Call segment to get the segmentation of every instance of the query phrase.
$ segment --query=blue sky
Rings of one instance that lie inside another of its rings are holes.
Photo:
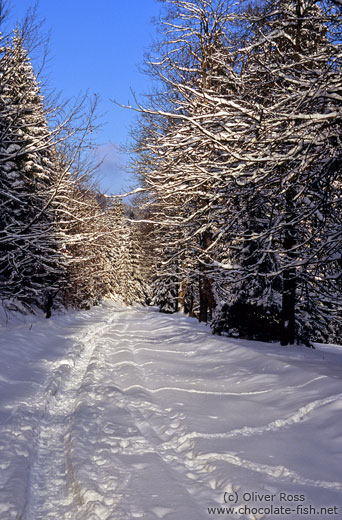
[[[161,4],[155,0],[40,0],[38,10],[40,17],[45,19],[45,29],[51,31],[49,74],[50,85],[58,91],[62,91],[66,97],[75,96],[81,91],[87,91],[98,94],[101,99],[100,110],[103,126],[96,138],[100,146],[99,153],[103,152],[107,155],[100,172],[101,186],[104,191],[115,193],[130,186],[131,182],[123,172],[121,166],[127,158],[120,155],[116,148],[119,144],[125,144],[128,138],[129,127],[133,124],[135,114],[114,105],[109,99],[114,99],[123,104],[133,101],[131,89],[139,95],[149,91],[149,79],[138,71],[138,67],[142,64],[144,52],[150,45],[155,34],[155,28],[150,19],[159,15]],[[34,2],[29,0],[12,0],[10,4],[11,8],[11,22],[22,19],[27,9]]]

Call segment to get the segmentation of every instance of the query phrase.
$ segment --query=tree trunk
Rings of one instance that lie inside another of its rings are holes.
[[[199,321],[206,323],[212,319],[212,313],[216,305],[213,295],[212,290],[212,280],[203,273],[200,275],[199,284],[200,307],[199,316]]]
[[[294,344],[295,340],[295,315],[296,293],[296,269],[287,269],[283,274],[283,284],[282,307],[282,321],[281,344],[282,345]]]
[[[207,267],[202,263],[200,263],[199,266],[200,273],[199,278],[199,302],[200,306],[199,315],[199,321],[207,323],[208,321],[212,319],[212,314],[216,304],[212,289],[213,282],[209,275]],[[211,238],[210,233],[207,231],[203,233],[201,242],[202,250],[204,251],[210,246],[211,242]]]
[[[283,244],[287,258],[286,259],[288,266],[283,273],[282,315],[281,332],[281,345],[295,344],[295,316],[296,294],[297,279],[296,268],[291,265],[295,259],[296,255],[294,248],[296,244],[296,230],[293,221],[295,214],[295,204],[294,200],[295,194],[295,189],[289,189],[286,194],[286,204],[285,208],[286,214],[286,219],[285,232]]]
[[[54,297],[52,293],[50,292],[47,297],[46,304],[45,309],[46,307],[46,317],[47,319],[51,317],[52,312],[53,302]]]

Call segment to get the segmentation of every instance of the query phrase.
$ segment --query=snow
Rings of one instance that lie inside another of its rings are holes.
[[[41,316],[0,315],[0,519],[117,520],[145,519],[200,520],[220,516],[249,519],[270,518],[301,518],[303,508],[335,507],[341,512],[342,413],[342,347],[319,344],[315,350],[212,336],[206,326],[182,315],[162,315],[155,310],[141,307],[126,308],[111,301],[98,307],[45,319]],[[259,508],[291,508],[291,513],[264,515]],[[237,507],[237,514],[220,513],[214,508]]]

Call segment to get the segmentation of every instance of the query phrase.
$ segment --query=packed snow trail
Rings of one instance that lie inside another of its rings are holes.
[[[152,309],[123,307],[112,302],[93,309],[56,317],[10,324],[1,328],[0,351],[0,520],[128,520],[135,519],[198,520],[221,516],[246,519],[311,518],[300,507],[316,508],[315,518],[331,518],[327,515],[319,516],[321,506],[342,509],[341,463],[342,459],[342,353],[340,347],[322,347],[315,351],[300,347],[285,348],[275,345],[213,337],[207,327],[181,315],[165,316]],[[270,507],[290,506],[291,514],[263,514]],[[230,514],[222,507],[235,506],[239,512]],[[263,501],[265,494],[273,498]]]

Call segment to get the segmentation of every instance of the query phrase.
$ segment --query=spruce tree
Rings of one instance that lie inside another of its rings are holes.
[[[1,84],[0,89],[0,167],[1,189],[0,259],[0,276],[1,284],[0,293],[2,298],[15,297],[30,304],[45,305],[47,300],[57,293],[64,278],[65,268],[57,239],[55,214],[51,205],[58,175],[56,171],[56,153],[44,109],[43,100],[31,63],[23,46],[20,34],[16,31],[10,44],[6,46],[0,61]]]

